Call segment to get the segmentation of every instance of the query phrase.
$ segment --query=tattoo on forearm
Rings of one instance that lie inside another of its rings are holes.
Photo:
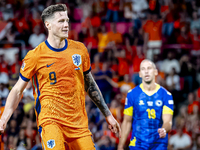
[[[106,117],[110,115],[112,113],[109,110],[108,106],[107,106],[99,89],[91,74],[92,73],[89,73],[84,75],[85,89],[88,94],[92,100],[101,111],[104,115]]]

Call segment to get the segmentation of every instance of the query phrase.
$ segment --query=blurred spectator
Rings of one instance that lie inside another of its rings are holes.
[[[108,4],[107,2],[107,7],[108,9],[106,15],[105,20],[109,22],[119,22],[119,14],[120,4],[121,0],[109,0]],[[112,20],[111,18],[112,16]]]
[[[192,14],[192,19],[190,27],[191,30],[197,29],[199,33],[200,31],[200,18],[198,16],[197,11],[194,11]]]
[[[13,9],[11,4],[7,4],[6,1],[1,1],[1,3],[0,7],[1,5],[0,10],[2,12],[3,20],[7,21],[12,18],[13,18],[14,14],[13,13]]]
[[[188,99],[187,97],[188,103],[188,112],[187,110],[188,114],[193,114],[194,110],[194,106],[200,107],[199,106],[199,102],[195,100],[195,97],[194,92],[193,94],[192,92],[188,94]]]
[[[33,12],[37,11],[42,12],[44,10],[44,6],[40,4],[40,0],[33,0],[33,6],[31,8],[31,12],[34,14]]]
[[[186,26],[183,26],[183,28],[182,26],[180,30],[181,32],[177,39],[177,43],[180,44],[191,44],[192,42],[188,32]]]
[[[184,133],[183,132],[183,127],[181,126],[177,126],[176,129],[177,129],[177,133],[176,134],[171,136],[169,140],[169,146],[170,148],[168,149],[172,150],[179,149],[186,150],[191,148],[192,141],[191,140],[190,136],[188,134]]]
[[[98,52],[100,53],[104,52],[104,50],[107,46],[108,42],[109,44],[109,39],[105,24],[104,23],[101,27],[101,31],[99,32],[97,36],[98,36],[98,42],[99,40],[98,45]]]
[[[15,58],[14,63],[9,65],[10,71],[9,69],[10,78],[13,79],[17,79],[19,76],[20,70],[21,64],[22,66],[22,61],[20,59],[19,52],[16,52],[15,54]]]
[[[180,64],[181,68],[180,72],[180,76],[184,78],[184,91],[187,92],[191,92],[193,89],[193,83],[195,80],[195,76],[194,78],[195,74],[194,76],[195,72],[194,74],[195,71],[193,67],[191,61],[190,63],[190,59],[188,55],[183,55],[180,59]]]
[[[121,109],[120,104],[117,100],[113,99],[111,102],[110,106],[110,110],[115,119],[120,123],[122,119]]]
[[[195,140],[192,150],[200,150],[200,134],[198,134]]]
[[[115,49],[114,51],[114,55],[118,60],[118,72],[119,78],[122,78],[125,74],[129,74],[129,64],[127,59],[126,58],[126,51],[123,49],[119,50],[119,51],[114,48]]]
[[[0,103],[4,105],[7,97],[9,93],[9,91],[7,87],[2,83],[0,83],[0,95],[2,103]]]
[[[134,58],[133,56],[133,62],[132,60],[133,68],[133,72],[132,79],[133,83],[137,86],[138,85],[142,82],[142,80],[139,76],[140,67],[140,63],[145,59],[143,52],[143,47],[141,46],[137,46],[136,48],[137,56],[136,54]]]
[[[5,58],[4,51],[2,50],[0,50],[0,72],[2,73],[6,73],[8,76],[8,65],[6,61],[5,62]]]
[[[146,58],[151,59],[149,60],[153,60],[153,55],[156,54],[160,54],[160,49],[162,45],[162,24],[163,24],[161,20],[159,20],[158,15],[159,14],[152,14],[152,20],[148,20],[144,26],[143,27],[143,28],[145,32],[144,42]]]
[[[163,71],[167,74],[169,74],[171,72],[172,68],[175,68],[176,73],[179,73],[180,71],[180,65],[178,61],[175,57],[175,56],[174,52],[170,51],[169,51],[167,55],[167,58],[163,61],[162,65],[161,69],[162,67],[162,71]]]
[[[109,32],[108,33],[108,38],[109,42],[114,42],[116,46],[117,45],[122,44],[122,34],[117,31],[116,27],[116,23],[110,23],[110,27],[111,31]]]
[[[7,131],[8,136],[14,136],[15,137],[19,132],[19,127],[17,125],[17,121],[13,119],[11,120],[10,120],[9,124],[8,133]]]
[[[98,86],[101,91],[106,103],[109,104],[110,104],[111,100],[110,99],[112,89],[110,83],[106,80],[106,76],[110,77],[111,78],[112,78],[112,74],[108,67],[109,67],[108,64],[108,62],[103,62],[102,69],[103,70],[99,70],[92,75],[94,75],[94,79],[95,79]]]
[[[166,79],[166,81],[167,89],[172,92],[173,91],[178,92],[176,91],[180,91],[180,79],[179,75],[176,74],[176,72],[175,68],[172,68],[171,72],[169,74]]]
[[[25,133],[25,129],[21,128],[19,132],[19,136],[16,136],[14,139],[14,146],[15,148],[21,146],[25,147],[27,150],[30,150],[31,148],[31,140],[30,139],[26,137]]]
[[[33,32],[30,36],[28,42],[30,44],[31,48],[36,48],[41,42],[45,41],[46,37],[44,33],[41,33],[40,29],[41,29],[39,25],[36,25],[33,30]]]
[[[145,18],[145,9],[146,11],[149,7],[149,6],[146,0],[131,0],[132,2],[132,11],[133,15],[132,13],[132,19]]]
[[[68,39],[71,39],[77,41],[78,39],[78,32],[74,29],[72,29],[72,24],[69,25],[68,35]]]
[[[200,56],[200,33],[199,35],[200,31],[199,29],[198,31],[195,27],[192,31],[191,38],[193,46],[193,49],[191,51],[191,55],[196,56]]]
[[[164,21],[162,29],[162,34],[167,37],[170,37],[173,31],[174,27],[174,18],[173,14],[174,16],[172,9],[173,11],[174,6],[173,5],[172,0],[162,0],[161,3],[162,1],[161,11],[160,9],[162,18],[165,18]]]
[[[128,40],[129,46],[137,45],[138,40],[137,42],[136,40],[136,33],[135,32],[137,31],[135,31],[133,26],[131,26],[128,28],[128,32],[124,34],[125,41]]]
[[[89,35],[85,40],[85,44],[87,48],[89,53],[90,53],[91,62],[93,62],[93,59],[96,53],[98,53],[97,46],[98,48],[98,40],[97,35],[93,27],[92,26],[89,30]]]

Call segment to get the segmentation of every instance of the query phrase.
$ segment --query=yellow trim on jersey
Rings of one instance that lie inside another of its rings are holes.
[[[173,110],[168,107],[165,105],[163,107],[163,112],[161,113],[165,114],[169,114],[173,115]]]
[[[133,107],[131,105],[131,107],[124,109],[124,114],[129,116],[133,116]]]
[[[136,137],[134,137],[134,139],[130,141],[129,147],[130,146],[136,146]]]
[[[141,82],[140,87],[144,93],[145,93],[149,96],[151,96],[157,92],[160,88],[160,85],[158,84],[156,84],[156,88],[154,92],[151,94],[147,94],[145,90],[144,91],[143,82],[142,84]]]

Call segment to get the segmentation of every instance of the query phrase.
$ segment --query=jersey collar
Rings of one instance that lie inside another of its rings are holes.
[[[62,48],[58,48],[58,49],[53,47],[49,44],[47,40],[46,39],[45,43],[49,49],[50,49],[54,51],[59,52],[64,50],[67,49],[68,45],[68,42],[66,38],[65,41],[65,46]]]
[[[160,89],[160,85],[158,84],[156,84],[156,88],[154,92],[151,94],[147,94],[145,90],[144,91],[143,82],[142,84],[141,82],[140,87],[144,93],[148,95],[148,96],[152,96],[154,94]]]

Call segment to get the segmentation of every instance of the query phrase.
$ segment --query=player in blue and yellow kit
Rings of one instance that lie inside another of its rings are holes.
[[[158,73],[154,63],[146,59],[141,62],[140,66],[140,70],[139,74],[142,79],[142,84],[141,84],[128,92],[125,104],[124,115],[124,119],[122,125],[122,135],[118,146],[118,150],[123,150],[124,145],[132,127],[132,133],[131,140],[129,146],[130,150],[167,150],[168,140],[168,136],[167,132],[171,130],[172,123],[173,109],[173,99],[171,93],[159,85],[155,83],[155,77]]]

